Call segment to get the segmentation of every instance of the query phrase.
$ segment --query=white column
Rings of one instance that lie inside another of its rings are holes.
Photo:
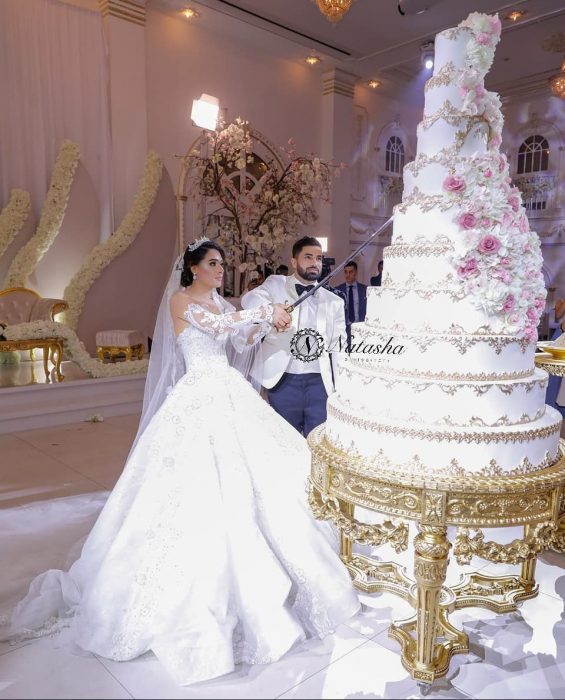
[[[341,163],[352,164],[353,152],[353,129],[354,113],[353,108],[354,86],[359,77],[339,69],[334,69],[323,74],[323,104],[321,156],[337,164]],[[351,177],[349,168],[342,171],[333,184],[331,204],[323,203],[321,208],[318,234],[328,237],[328,256],[335,257],[337,263],[341,262],[350,250],[350,239]]]
[[[103,17],[108,46],[109,62],[110,121],[111,127],[114,209],[114,229],[118,226],[131,205],[142,175],[148,148],[147,137],[147,109],[145,55],[145,0],[99,0],[100,11]]]

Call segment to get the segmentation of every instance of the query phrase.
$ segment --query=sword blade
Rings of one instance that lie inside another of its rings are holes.
[[[393,222],[394,217],[392,215],[382,226],[371,234],[367,240],[352,253],[337,267],[316,284],[312,289],[304,294],[288,308],[289,314],[308,298],[314,294],[315,294],[318,289],[323,286],[347,265],[352,260],[360,254],[371,242],[375,238],[384,232]]]

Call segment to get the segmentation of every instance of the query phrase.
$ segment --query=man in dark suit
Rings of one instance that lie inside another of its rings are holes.
[[[377,275],[370,278],[370,286],[381,286],[382,281],[383,261],[384,260],[380,260],[378,264],[378,273]]]
[[[341,291],[345,295],[346,305],[346,321],[347,325],[356,322],[364,321],[366,314],[366,298],[367,286],[358,282],[357,277],[358,267],[356,261],[350,261],[344,268],[345,283],[338,285],[337,290]]]

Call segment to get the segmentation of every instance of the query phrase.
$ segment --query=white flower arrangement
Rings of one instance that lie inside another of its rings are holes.
[[[484,155],[461,159],[453,164],[453,173],[444,180],[443,189],[455,206],[456,215],[454,221],[459,230],[456,249],[451,261],[466,293],[476,306],[501,320],[504,332],[524,337],[534,343],[537,338],[537,325],[545,304],[546,291],[542,271],[542,258],[538,236],[530,228],[518,189],[511,185],[507,158],[493,149]]]
[[[501,24],[497,15],[491,16],[479,13],[472,13],[458,26],[470,29],[471,37],[467,43],[466,51],[467,55],[467,65],[459,78],[459,85],[463,98],[462,111],[467,114],[484,116],[490,126],[489,145],[496,148],[500,145],[503,122],[500,99],[496,93],[485,90],[483,81],[494,60],[495,48],[500,39],[501,31]]]
[[[235,267],[242,274],[270,260],[289,238],[294,236],[301,226],[313,223],[318,217],[317,206],[319,201],[330,201],[332,179],[344,167],[324,160],[313,154],[297,156],[292,138],[286,147],[280,149],[285,166],[281,168],[274,159],[268,162],[256,161],[252,134],[249,123],[239,117],[229,125],[208,134],[208,153],[191,152],[188,194],[199,202],[203,197],[216,207],[206,223],[205,230],[209,234],[218,229],[212,220],[218,212],[228,214],[217,239],[230,259],[235,261]],[[261,174],[251,189],[240,188],[238,182],[245,182],[247,175],[243,172],[248,166],[255,167]]]
[[[31,208],[30,193],[21,189],[12,189],[9,202],[0,213],[0,258],[13,241],[23,226],[29,215]]]
[[[56,160],[49,189],[37,229],[34,235],[18,252],[11,264],[4,281],[4,286],[9,287],[25,286],[30,275],[58,235],[68,203],[70,191],[80,156],[80,151],[78,145],[66,139],[62,144]]]
[[[65,289],[63,296],[69,306],[64,313],[65,321],[70,328],[76,329],[88,290],[100,275],[103,269],[128,248],[138,235],[147,220],[161,181],[163,165],[162,161],[156,153],[149,152],[140,184],[132,206],[116,231],[105,241],[96,246],[90,253],[78,271],[71,280]]]
[[[113,364],[105,364],[90,355],[74,331],[65,324],[51,321],[33,321],[9,326],[4,329],[3,333],[7,340],[24,340],[38,338],[55,337],[64,339],[64,348],[65,354],[90,376],[95,378],[119,376],[147,372],[148,359],[130,361]]]

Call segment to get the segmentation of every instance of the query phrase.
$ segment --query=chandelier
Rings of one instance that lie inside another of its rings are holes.
[[[332,23],[337,23],[350,8],[352,4],[353,0],[316,0],[316,3],[321,13]]]
[[[562,72],[556,75],[549,79],[548,83],[551,91],[555,96],[565,100],[565,59],[560,67]]]

